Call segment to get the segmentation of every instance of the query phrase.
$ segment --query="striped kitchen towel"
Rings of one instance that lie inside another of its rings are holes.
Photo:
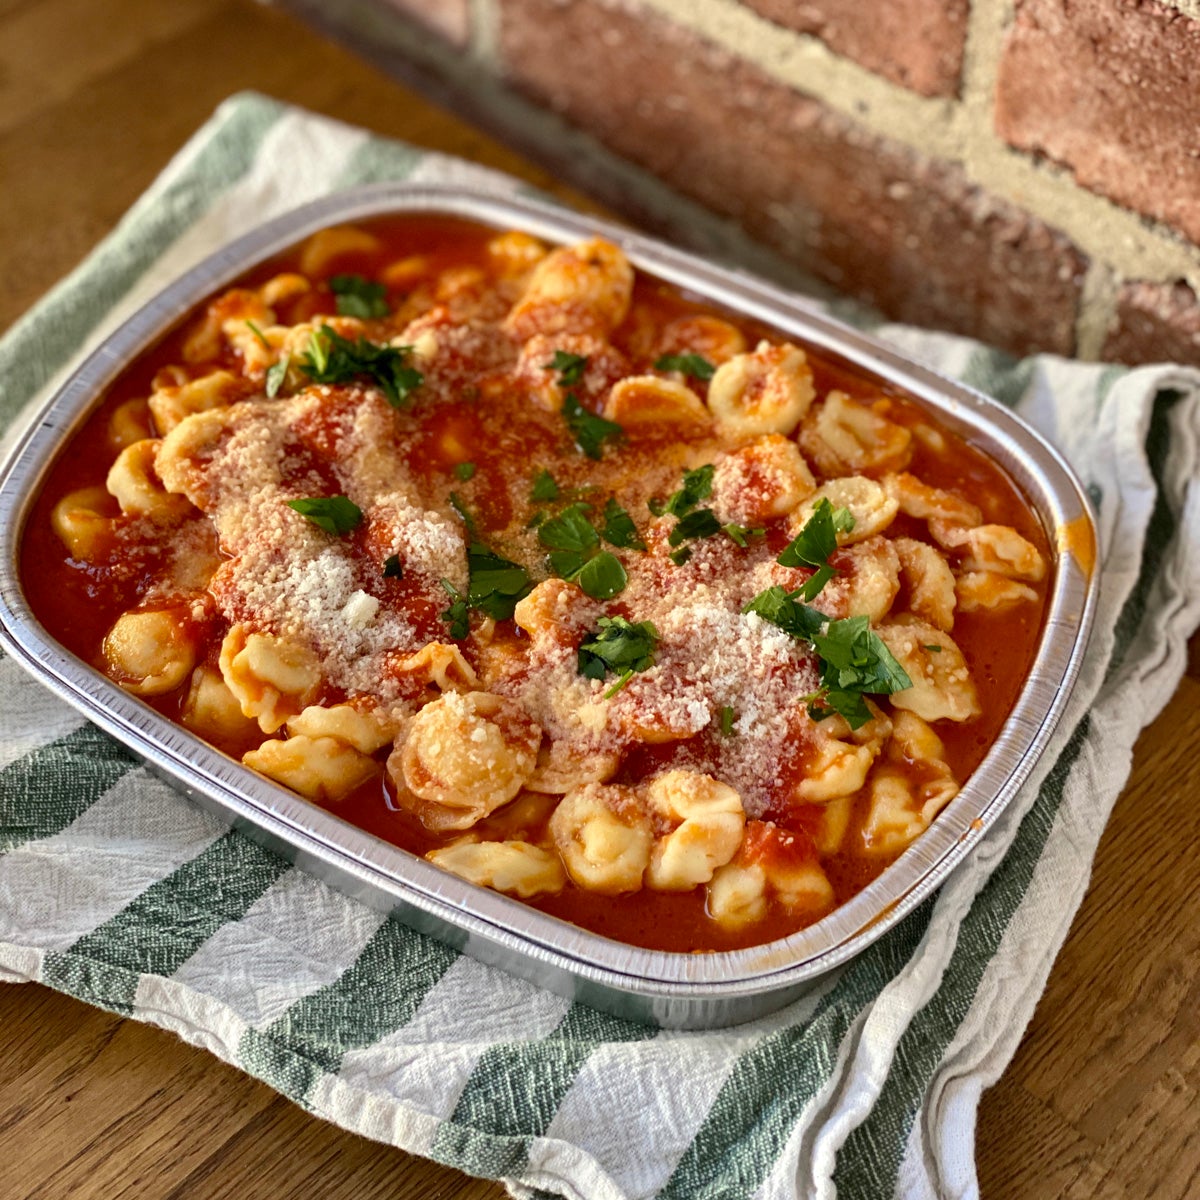
[[[1171,366],[1132,371],[1041,356],[1018,363],[965,339],[882,325],[879,336],[1015,406],[1065,452],[1084,478],[1101,516],[1102,584],[1097,626],[1078,687],[1042,766],[965,864],[898,926],[800,1002],[752,1024],[715,1032],[663,1032],[622,1021],[487,968],[342,896],[192,806],[6,660],[0,661],[0,979],[41,981],[99,1006],[174,1030],[339,1125],[507,1184],[516,1196],[559,1195],[597,1200],[820,1197],[967,1196],[976,1190],[972,1148],[977,1099],[1009,1062],[1085,889],[1098,836],[1128,771],[1134,738],[1171,696],[1183,671],[1186,641],[1200,614],[1200,374]],[[94,254],[16,327],[0,346],[0,420],[9,428],[101,336],[181,270],[261,220],[331,190],[375,179],[452,181],[512,192],[517,182],[246,95],[226,103]]]

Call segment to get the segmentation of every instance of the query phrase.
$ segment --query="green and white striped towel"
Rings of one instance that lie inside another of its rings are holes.
[[[0,980],[37,980],[108,1009],[165,1027],[263,1079],[315,1113],[362,1134],[506,1183],[516,1195],[561,1195],[599,1200],[804,1197],[973,1196],[973,1133],[978,1097],[1009,1062],[1082,896],[1099,834],[1128,770],[1134,737],[1172,695],[1183,670],[1186,637],[1200,620],[1200,373],[1168,367],[1131,371],[1040,357],[1018,363],[963,339],[883,325],[878,334],[1015,406],[1064,450],[1086,481],[1101,515],[1103,581],[1096,633],[1079,684],[1044,764],[964,866],[894,930],[805,999],[762,1021],[720,1032],[656,1032],[572,1003],[481,965],[345,898],[197,810],[6,660],[0,661]],[[512,192],[515,181],[247,95],[226,103],[91,257],[0,344],[0,420],[7,426],[98,339],[178,272],[261,220],[328,191],[373,179],[452,180]]]

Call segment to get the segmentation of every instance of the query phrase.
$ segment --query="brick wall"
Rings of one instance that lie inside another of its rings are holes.
[[[895,318],[969,333],[1021,353],[1036,349],[1134,363],[1168,358],[1200,364],[1200,0],[567,0],[346,0],[335,6],[293,0],[292,5],[403,73],[407,62],[427,84],[635,216],[645,215],[657,180],[736,225],[805,271]]]

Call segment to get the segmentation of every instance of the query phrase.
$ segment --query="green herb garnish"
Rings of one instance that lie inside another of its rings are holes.
[[[245,323],[259,342],[269,352],[272,348],[265,335],[256,323],[256,322],[250,319],[246,319]]]
[[[577,446],[588,457],[598,461],[602,456],[602,446],[605,441],[623,436],[623,428],[618,424],[592,413],[583,407],[577,396],[572,392],[568,392],[565,397],[561,412],[564,420]]]
[[[356,343],[343,338],[326,323],[310,336],[309,348],[300,361],[300,369],[316,383],[345,383],[364,375],[379,386],[392,407],[399,408],[407,405],[411,392],[423,383],[424,376],[417,370],[405,364],[412,347],[379,345],[360,338]]]
[[[452,602],[448,608],[441,614],[443,620],[448,623],[450,636],[458,641],[467,637],[469,633],[469,614],[467,601],[449,581],[443,578],[439,582],[451,598]]]
[[[677,546],[684,540],[707,538],[722,531],[722,525],[711,509],[705,508],[696,510],[679,519],[669,535],[668,541],[671,546]]]
[[[265,380],[266,385],[265,392],[267,398],[274,398],[285,380],[290,362],[290,358],[286,355],[268,369]]]
[[[670,553],[669,557],[675,565],[681,566],[688,562],[692,556],[692,548],[684,546]]]
[[[748,547],[749,538],[764,537],[767,530],[762,527],[748,527],[735,523],[727,523],[720,528],[735,544],[744,549]]]
[[[651,500],[648,505],[654,516],[669,515],[679,517],[685,515],[711,494],[715,468],[711,463],[692,470],[684,470],[683,475],[683,486],[669,497],[666,502]]]
[[[339,315],[365,319],[380,318],[389,315],[391,311],[386,299],[386,287],[383,283],[372,282],[357,274],[338,274],[328,280],[329,287],[336,297],[336,309]]]
[[[829,557],[837,548],[837,533],[849,533],[854,528],[855,520],[849,509],[843,507],[835,510],[827,498],[822,497],[815,506],[813,513],[800,532],[778,556],[776,561],[787,567],[809,566],[817,569],[825,565]]]
[[[476,521],[459,495],[451,491],[449,501],[463,521],[470,538],[467,549],[468,589],[465,597],[445,580],[440,581],[454,602],[442,617],[451,623],[451,634],[458,639],[466,636],[467,608],[477,609],[496,620],[510,620],[517,603],[532,590],[532,582],[524,567],[497,554],[479,539]]]
[[[759,594],[742,611],[756,613],[793,636],[810,642],[820,658],[822,690],[809,700],[809,712],[815,721],[835,713],[844,717],[852,729],[857,729],[872,718],[863,696],[874,694],[890,694],[911,687],[913,682],[876,633],[870,629],[869,618],[865,615],[830,621],[825,614],[798,601],[803,589],[789,593],[777,585]]]
[[[624,590],[628,581],[627,574],[619,559],[607,551],[600,551],[584,563],[574,576],[574,580],[589,597],[599,600],[610,599]]]
[[[730,706],[723,706],[720,711],[719,724],[720,730],[723,736],[728,737],[733,736],[733,728],[735,717],[735,710]]]
[[[804,600],[810,603],[837,572],[826,560],[837,548],[837,534],[851,532],[856,521],[848,508],[834,509],[827,498],[822,497],[814,508],[814,512],[796,537],[777,557],[776,561],[787,567],[813,567],[814,571],[801,590]]]
[[[644,551],[648,548],[639,535],[635,524],[629,513],[614,499],[610,498],[607,502],[603,513],[604,523],[601,535],[605,541],[614,546]]]
[[[453,469],[454,474],[460,480],[466,482],[473,478],[477,470],[476,464],[472,462],[461,462],[456,464]]]
[[[890,694],[912,687],[912,680],[881,639],[869,627],[869,619],[865,614],[828,623],[824,631],[814,636],[812,642],[822,660],[822,694],[818,702],[810,705],[810,715],[818,720],[830,710],[843,716],[854,730],[872,719],[863,697],[868,694]]]
[[[574,387],[580,383],[589,361],[587,357],[570,353],[562,350],[555,350],[552,360],[544,365],[544,369],[548,371],[554,371],[558,373],[558,385],[565,389]]]
[[[518,564],[496,554],[483,543],[472,541],[467,548],[469,585],[466,600],[470,607],[479,610],[496,620],[511,619],[517,603],[532,590],[532,583],[526,570]]]
[[[555,574],[567,580],[577,582],[585,593],[595,599],[609,599],[623,590],[627,582],[626,570],[615,556],[599,547],[600,537],[586,515],[590,505],[575,502],[557,516],[543,521],[538,527],[539,541],[550,550],[549,563]]]
[[[317,527],[330,534],[341,535],[351,531],[362,521],[363,512],[343,494],[333,497],[296,499],[286,502],[289,507],[296,511]]]
[[[781,586],[776,585],[756,595],[743,609],[743,613],[755,613],[794,637],[811,641],[828,619],[825,614],[798,601],[802,591],[789,592]]]
[[[403,578],[403,568],[400,560],[398,554],[393,554],[385,560],[382,572],[383,577],[388,578],[399,579]]]
[[[548,469],[543,469],[534,479],[529,498],[531,503],[538,503],[554,501],[559,497],[559,486]]]
[[[633,623],[622,617],[600,617],[597,622],[597,631],[586,636],[578,648],[577,671],[587,678],[603,680],[612,672],[619,676],[616,684],[604,693],[604,698],[610,698],[625,686],[634,673],[644,671],[654,665],[654,656],[659,637],[657,630],[650,621]]]
[[[677,371],[705,382],[710,381],[715,372],[715,366],[698,354],[687,353],[685,354],[671,354],[660,357],[654,364],[654,369],[662,371]]]

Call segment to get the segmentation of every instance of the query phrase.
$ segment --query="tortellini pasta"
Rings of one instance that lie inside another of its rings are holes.
[[[219,660],[221,673],[227,686],[240,703],[244,715],[255,718],[264,733],[274,733],[291,717],[299,714],[316,698],[321,680],[320,664],[315,654],[305,645],[277,636],[254,632],[241,625],[235,625],[228,632],[221,645]]]
[[[707,402],[722,435],[737,440],[773,433],[787,434],[793,431],[807,411],[815,395],[811,371],[804,352],[787,343],[777,346],[763,341],[753,352],[734,356],[717,368],[709,384]]]
[[[566,883],[562,864],[554,854],[529,842],[513,840],[495,842],[463,840],[430,852],[428,857],[431,862],[475,884],[527,899],[540,894],[559,892]]]
[[[745,839],[734,859],[716,871],[707,890],[707,906],[717,922],[727,928],[739,928],[763,919],[771,902],[789,911],[807,911],[815,917],[832,907],[834,891],[818,860],[815,847],[803,834],[783,829],[771,822],[753,821],[747,824]]]
[[[888,762],[874,773],[868,798],[869,807],[863,831],[864,845],[870,853],[884,855],[896,854],[905,848],[930,825],[933,819],[954,797],[960,789],[944,759],[944,746],[929,725],[914,713],[901,711],[896,717],[892,741],[888,750]],[[917,764],[920,773],[914,775],[908,764]]]
[[[868,773],[884,742],[891,734],[891,721],[876,707],[872,706],[872,720],[852,731],[844,718],[836,714],[820,721],[814,726],[815,741],[804,777],[795,788],[796,798],[805,803],[825,802],[852,795],[863,787]]]
[[[795,443],[779,434],[766,434],[719,458],[715,465],[713,487],[713,507],[726,519],[754,526],[787,515],[816,491],[816,484],[809,468]]]
[[[142,516],[152,516],[168,519],[180,516],[191,507],[185,497],[167,491],[158,477],[155,465],[160,440],[147,438],[133,443],[122,449],[109,471],[106,481],[106,488],[117,500],[124,513]]]
[[[436,830],[465,829],[513,799],[535,771],[542,731],[514,701],[484,692],[447,693],[422,707],[412,720],[387,765],[401,799],[428,828]]]
[[[912,436],[909,430],[879,414],[871,408],[855,401],[842,391],[832,389],[822,404],[815,407],[806,419],[800,442],[826,476],[839,476],[869,472],[901,470],[910,461]]]
[[[114,528],[113,517],[106,512],[114,506],[111,493],[104,487],[89,487],[69,492],[53,506],[50,519],[52,528],[72,558],[85,562],[95,562],[112,543]]]
[[[632,789],[594,784],[588,784],[568,792],[556,808],[550,820],[549,830],[567,871],[576,884],[590,891],[608,895],[641,889],[644,875],[650,863],[654,837],[650,818]]]
[[[610,389],[604,412],[605,417],[632,431],[645,427],[660,433],[663,427],[707,425],[711,418],[701,399],[686,384],[672,380],[648,375],[629,377],[621,380]]]
[[[175,690],[188,678],[196,662],[196,647],[189,632],[187,617],[176,610],[128,611],[119,617],[104,638],[103,653],[108,673],[125,688],[135,694],[146,696],[160,695]]]
[[[728,862],[741,844],[745,813],[738,793],[727,785],[695,771],[675,769],[656,776],[645,788],[646,801],[654,817],[668,827],[666,832],[656,837],[646,875],[647,886],[657,890],[688,890],[711,879],[714,870]]]
[[[912,681],[912,686],[894,693],[890,698],[894,707],[915,713],[926,721],[947,720],[959,722],[971,720],[981,714],[977,690],[961,651],[948,634],[916,618],[892,622],[879,626],[878,634]]]
[[[633,270],[620,248],[600,238],[576,245],[556,249],[536,264],[522,295],[507,317],[506,326],[516,337],[527,338],[535,334],[584,333],[608,334],[619,325],[629,310],[633,281]]]
[[[850,476],[831,480],[818,488],[792,513],[791,526],[797,533],[810,520],[821,500],[826,500],[836,509],[847,509],[853,518],[853,528],[837,531],[838,544],[851,545],[883,532],[890,526],[899,509],[899,504],[880,484],[864,476]]]
[[[373,759],[337,738],[325,736],[316,737],[294,734],[285,740],[271,739],[243,755],[243,763],[255,770],[311,799],[318,800],[339,801],[380,772],[379,765]]]

